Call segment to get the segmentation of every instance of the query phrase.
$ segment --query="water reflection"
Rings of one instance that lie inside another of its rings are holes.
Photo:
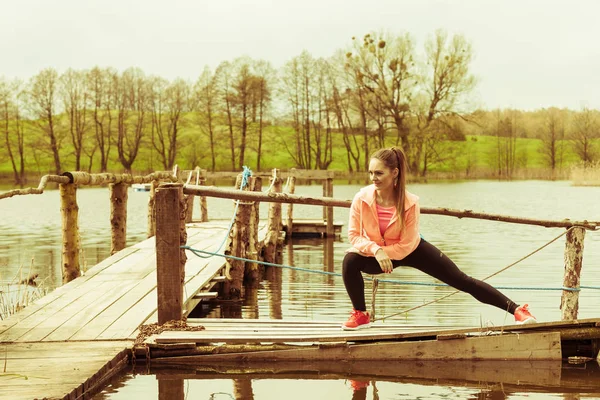
[[[299,363],[253,364],[223,366],[182,364],[168,368],[152,367],[148,369],[141,367],[127,371],[93,399],[137,399],[182,400],[186,398],[217,399],[261,399],[268,400],[284,398],[288,400],[303,399],[348,399],[352,400],[414,398],[447,399],[515,399],[526,397],[571,399],[576,398],[600,398],[600,369],[596,361],[575,367],[559,362],[456,361],[400,362],[318,363],[303,362]],[[142,382],[145,389],[139,396],[131,395],[136,385],[135,380]],[[154,390],[149,389],[149,379],[155,378]]]

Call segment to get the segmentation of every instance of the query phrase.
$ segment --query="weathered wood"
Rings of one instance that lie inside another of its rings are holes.
[[[155,236],[156,226],[156,218],[155,201],[156,189],[158,188],[159,182],[157,181],[152,181],[148,199],[147,230],[147,237],[149,238]]]
[[[0,354],[2,354],[3,366],[6,359],[6,369],[5,374],[11,374],[4,377],[0,376],[0,398],[15,399],[39,399],[46,398],[50,399],[75,398],[76,393],[81,398],[89,398],[98,393],[110,378],[127,366],[130,342],[126,341],[112,342],[70,342],[7,344],[0,345]]]
[[[259,212],[260,202],[254,202],[251,206],[250,210],[249,223],[248,227],[249,231],[249,241],[246,250],[246,258],[252,260],[258,260],[261,249],[261,244],[258,239],[259,217]],[[255,284],[262,279],[263,269],[262,265],[252,262],[247,262],[245,266],[244,279],[251,284]],[[248,183],[250,191],[258,192],[262,192],[262,178],[258,177],[250,177]]]
[[[254,400],[254,396],[252,386],[252,380],[247,378],[242,378],[238,379],[233,379],[233,391],[235,399]]]
[[[71,281],[81,275],[80,266],[80,241],[78,221],[78,206],[76,196],[77,187],[73,184],[60,184],[59,188],[61,199],[62,231],[62,238],[63,242],[62,251],[62,278],[63,284]]]
[[[111,184],[109,184],[109,189],[111,205],[110,211],[111,233],[111,255],[125,248],[126,246],[127,211],[128,189],[128,185],[124,183]]]
[[[166,377],[161,378],[163,379],[158,379],[158,400],[185,400],[184,379],[170,379]]]
[[[566,234],[566,243],[564,253],[564,272],[563,287],[577,289],[579,289],[583,255],[585,234],[585,230],[579,227],[575,227]],[[561,298],[561,302],[562,320],[577,320],[579,301],[579,291],[573,291],[563,290]]]
[[[267,236],[264,243],[264,261],[274,263],[276,258],[277,246],[277,241],[282,228],[281,205],[280,203],[272,202],[269,205]],[[280,195],[282,190],[282,185],[280,176],[280,172],[277,168],[272,170],[271,187],[269,195],[273,194]]]
[[[206,186],[193,186],[189,185],[184,188],[184,193],[189,194],[202,195],[220,198],[237,199],[248,201],[254,201],[299,204],[304,204],[350,208],[351,204],[351,200],[345,200],[325,198],[300,196],[282,193],[269,193],[265,194],[249,192],[239,192],[231,190]],[[470,210],[455,210],[447,208],[436,208],[422,207],[420,210],[422,214],[453,216],[459,218],[468,218],[490,220],[502,222],[549,227],[555,227],[568,228],[574,226],[579,226],[586,229],[596,230],[600,226],[600,222],[596,221],[571,221],[567,219],[561,220],[543,220],[499,215],[482,213],[477,213]]]
[[[233,379],[237,377],[256,380],[265,379],[296,379],[300,376],[305,379],[345,379],[349,377],[360,379],[393,382],[439,385],[448,382],[449,386],[458,386],[461,382],[482,383],[482,389],[489,389],[491,383],[496,383],[507,384],[518,385],[517,392],[525,392],[524,386],[528,384],[543,386],[564,387],[564,376],[567,370],[561,370],[561,360],[545,361],[511,361],[507,362],[476,360],[452,360],[408,361],[400,360],[390,363],[375,361],[362,361],[358,363],[346,363],[335,361],[267,362],[254,362],[241,365],[230,362],[221,362],[217,364],[179,364],[174,369],[171,363],[163,365],[167,368],[161,368],[164,359],[152,359],[153,371],[160,377],[177,377],[184,379],[214,380],[220,378]],[[586,379],[582,385],[576,383],[573,387],[589,386],[591,379]],[[599,392],[600,388],[596,387],[592,392]],[[171,359],[172,363],[178,359]]]
[[[293,236],[293,204],[288,202],[287,207],[287,222],[286,227],[287,225],[286,232],[289,238]],[[293,195],[295,192],[296,177],[295,176],[295,170],[293,167],[290,171],[290,176],[288,176],[288,187],[287,192]]]
[[[19,195],[38,194],[42,194],[48,183],[53,183],[66,184],[70,183],[70,179],[66,176],[50,175],[44,175],[40,180],[40,182],[37,188],[33,188],[17,189],[8,191],[0,194],[0,199],[14,197],[12,196]]]
[[[333,206],[325,206],[323,209],[323,219],[326,224],[326,229],[325,236],[330,237],[334,237]],[[323,197],[328,198],[333,198],[333,178],[328,178],[323,180]]]
[[[355,361],[372,360],[514,360],[558,360],[562,359],[561,350],[560,332],[544,332],[543,333],[511,334],[492,336],[473,337],[457,340],[431,340],[390,342],[362,344],[352,344],[327,347],[313,346],[289,350],[248,352],[235,354],[218,354],[199,356],[182,357],[179,361],[214,362],[229,360],[261,361],[322,360]],[[192,332],[183,332],[189,341]],[[163,332],[159,337],[167,333]]]
[[[133,184],[150,183],[155,180],[173,182],[175,182],[179,179],[171,171],[159,171],[143,176],[138,176],[130,174],[121,174],[107,173],[91,174],[81,171],[75,171],[73,172],[66,172],[61,175],[69,177],[71,182],[80,185],[89,185],[94,186],[112,183],[120,183]]]
[[[203,222],[208,222],[208,216],[207,197],[205,196],[199,196],[200,216],[200,221]],[[197,184],[198,185],[205,185],[206,183],[206,170],[202,169],[201,169],[199,174],[199,178]]]
[[[280,171],[280,178],[286,178],[291,175],[295,175],[298,179],[311,180],[320,180],[334,177],[335,173],[334,171],[324,170],[311,170],[291,168],[289,171]],[[206,171],[206,178],[211,180],[220,179],[227,179],[225,178],[235,179],[239,172],[231,171]],[[252,175],[266,178],[271,177],[273,173],[256,171]]]
[[[200,292],[193,296],[194,299],[201,299],[199,300],[206,299],[210,299],[215,298],[219,295],[218,294],[217,292]]]
[[[158,313],[158,321],[160,325],[172,320],[181,320],[182,316],[183,294],[183,286],[180,256],[180,204],[182,196],[181,191],[182,185],[178,184],[160,185],[156,192],[156,242]]]
[[[248,246],[250,239],[250,232],[249,225],[253,207],[253,203],[249,202],[239,202],[238,204],[233,226],[232,226],[224,254],[242,258],[246,258],[248,251]],[[226,299],[237,299],[241,298],[243,281],[245,272],[245,262],[240,260],[226,259],[226,275],[230,280],[224,283],[223,288],[223,294]],[[242,188],[243,175],[239,174],[235,186],[241,188],[241,191],[249,191],[252,177],[248,177],[245,186]]]

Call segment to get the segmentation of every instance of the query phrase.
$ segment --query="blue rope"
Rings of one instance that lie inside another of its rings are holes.
[[[231,255],[225,255],[207,251],[195,249],[188,246],[181,246],[182,249],[185,249],[190,251],[197,256],[203,258],[207,258],[215,255],[235,260],[259,264],[269,266],[289,269],[299,271],[319,274],[324,275],[341,277],[341,273],[314,270],[286,265],[248,259]],[[493,286],[497,289],[512,290],[551,291],[556,290],[561,290],[573,292],[577,292],[584,288],[587,289],[600,290],[600,287],[590,286],[581,286],[578,288],[556,287],[536,287],[514,286]],[[377,279],[380,282],[405,285],[443,287],[450,287],[447,284],[422,282],[405,281],[385,279]],[[374,278],[368,277],[364,277],[368,280],[373,280]],[[204,256],[199,253],[208,254],[211,256]]]
[[[222,255],[217,253],[219,252],[226,242],[230,232],[234,224],[239,204],[239,200],[235,200],[235,207],[231,221],[222,241],[215,253],[207,253],[211,255],[202,255],[194,253],[198,257],[206,259],[210,258],[215,255]],[[242,178],[239,190],[243,190],[247,186],[248,182],[248,178],[252,175],[252,171],[246,166],[243,166]]]

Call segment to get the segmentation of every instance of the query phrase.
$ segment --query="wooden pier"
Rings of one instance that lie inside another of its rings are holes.
[[[77,400],[84,393],[91,393],[101,388],[108,378],[128,364],[134,341],[138,335],[140,326],[157,322],[157,285],[155,239],[150,238],[118,252],[87,271],[84,275],[60,287],[23,310],[0,322],[0,352],[4,361],[0,376],[0,399],[64,398]],[[200,258],[190,254],[186,264],[183,315],[187,315],[203,298],[215,297],[216,293],[211,291],[214,285],[222,281],[225,261],[222,257]],[[188,245],[199,249],[216,250],[228,230],[229,221],[214,221],[207,223],[187,225]],[[258,233],[264,238],[264,228]]]
[[[325,236],[334,235],[333,207],[349,207],[350,201],[332,199],[331,177],[325,178],[323,198],[308,198],[282,192],[280,178],[274,169],[269,193],[262,193],[260,178],[247,179],[248,185],[241,190],[226,190],[198,185],[182,185],[176,174],[161,173],[139,178],[128,176],[94,176],[78,172],[52,178],[60,184],[63,215],[63,273],[64,285],[0,323],[0,354],[4,353],[3,369],[0,373],[0,399],[62,398],[72,400],[87,398],[99,390],[113,376],[135,359],[166,367],[194,364],[208,368],[237,368],[243,361],[250,371],[265,362],[283,365],[305,365],[382,361],[409,363],[449,361],[473,363],[481,361],[550,362],[572,359],[576,361],[598,359],[600,344],[600,319],[577,320],[578,290],[564,290],[561,299],[562,321],[523,326],[457,328],[377,324],[373,328],[356,332],[343,332],[338,322],[266,320],[184,320],[202,299],[215,297],[214,285],[220,284],[224,297],[241,293],[240,285],[243,279],[262,280],[257,261],[276,262],[282,225],[281,203],[323,206]],[[80,276],[76,192],[77,185],[107,182],[111,182],[112,255]],[[423,213],[449,215],[461,218],[476,218],[566,229],[564,288],[579,289],[585,229],[595,230],[600,224],[586,221],[541,221],[453,210],[421,208]],[[151,183],[149,215],[149,236],[158,235],[124,249],[127,185],[132,183]],[[199,196],[202,209],[205,195],[238,200],[234,221],[218,222],[186,223],[194,196]],[[222,246],[225,234],[231,238],[225,252],[240,259],[226,261],[221,257],[199,258],[180,246],[213,252]],[[269,201],[269,221],[258,222],[258,204]],[[288,230],[295,223],[290,212],[287,221]],[[177,183],[157,186],[159,179]],[[149,323],[157,330],[146,332]]]

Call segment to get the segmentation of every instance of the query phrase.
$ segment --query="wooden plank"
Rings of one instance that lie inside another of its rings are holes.
[[[217,365],[204,363],[200,364],[180,364],[175,368],[161,368],[164,359],[152,359],[153,371],[159,380],[162,377],[178,377],[182,379],[197,379],[204,380],[227,379],[341,379],[349,378],[390,382],[407,382],[419,380],[427,380],[439,385],[439,380],[496,383],[520,385],[561,386],[561,370],[562,364],[560,360],[525,361],[451,360],[398,360],[391,363],[365,360],[358,363],[350,363],[324,360],[320,361],[303,361],[255,362],[242,364],[230,362],[221,362]]]
[[[538,360],[561,360],[561,351],[560,334],[556,332],[546,333],[512,334],[492,336],[473,337],[456,341],[445,341],[431,340],[375,343],[325,347],[313,346],[290,350],[261,351],[226,354],[214,354],[197,356],[177,357],[176,363],[196,362],[248,361],[336,360],[340,361],[387,360]],[[167,359],[162,363],[170,363]]]
[[[85,286],[80,286],[71,291],[70,296],[63,296],[39,310],[34,314],[27,317],[15,324],[9,329],[0,335],[0,342],[9,342],[17,340],[30,331],[44,323],[55,316],[55,315],[71,305],[93,301],[94,299],[88,296],[88,288]],[[98,286],[103,288],[109,286],[110,282],[105,282]],[[53,322],[48,322],[49,326]]]
[[[87,307],[82,309],[71,318],[57,328],[43,339],[45,341],[54,341],[69,340],[100,314],[116,302],[135,286],[140,281],[136,280],[119,280],[117,284],[112,288],[100,294],[96,301],[91,304]]]
[[[43,343],[11,344],[2,346],[2,350],[6,352],[6,372],[0,375],[0,398],[20,399],[47,398],[62,398],[74,392],[91,394],[98,391],[110,376],[126,366],[131,342],[62,343]]]
[[[1,334],[11,327],[36,313],[43,308],[67,294],[71,296],[74,290],[82,285],[100,272],[114,264],[119,263],[128,256],[138,251],[138,249],[131,248],[127,248],[109,257],[86,272],[84,276],[78,278],[56,289],[45,296],[37,300],[18,313],[11,316],[4,320],[0,321],[0,341],[4,340]]]
[[[201,299],[199,300],[206,299],[212,299],[218,297],[218,293],[216,292],[200,292],[195,295],[194,294],[194,299]]]
[[[113,292],[117,292],[121,290],[121,286],[116,286],[111,282],[105,282],[90,291],[75,302],[67,305],[58,311],[53,313],[47,318],[33,328],[28,330],[18,337],[18,341],[39,341],[43,340],[56,329],[66,323],[77,315],[82,310],[98,301],[103,295],[110,296]],[[11,329],[11,332],[16,329]]]

